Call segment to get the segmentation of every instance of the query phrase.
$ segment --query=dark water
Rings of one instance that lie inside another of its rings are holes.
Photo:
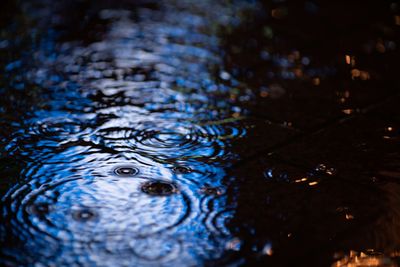
[[[0,165],[1,171],[0,264],[9,266],[397,266],[400,249],[400,176],[399,131],[400,127],[398,67],[399,53],[400,5],[390,1],[176,1],[127,0],[18,1],[10,0],[1,9],[0,54]]]

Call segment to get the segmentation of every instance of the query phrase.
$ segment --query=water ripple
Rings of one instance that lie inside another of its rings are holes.
[[[244,6],[253,6],[245,1],[237,5],[213,4],[218,12],[208,9],[209,5],[180,3],[173,1],[155,4],[154,8],[145,7],[141,1],[128,9],[100,8],[91,7],[83,24],[85,35],[95,34],[93,40],[74,40],[74,36],[80,36],[77,29],[64,29],[63,21],[74,24],[75,15],[67,18],[57,10],[72,7],[63,5],[62,1],[52,8],[42,0],[43,7],[27,4],[26,8],[38,24],[25,31],[28,37],[34,30],[38,45],[25,48],[30,57],[19,55],[21,61],[31,63],[9,65],[10,85],[26,82],[21,88],[28,88],[35,104],[21,119],[18,129],[10,135],[6,153],[24,161],[15,183],[2,198],[0,218],[5,222],[0,228],[0,263],[14,264],[41,263],[48,265],[62,265],[133,266],[197,265],[220,256],[231,238],[226,223],[234,212],[227,204],[226,190],[229,185],[225,171],[231,141],[246,136],[246,130],[237,123],[246,112],[238,107],[239,97],[247,92],[225,71],[221,69],[222,61],[217,33],[218,27],[229,26]]]

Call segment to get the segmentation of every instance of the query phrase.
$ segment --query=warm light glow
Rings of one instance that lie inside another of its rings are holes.
[[[361,80],[369,80],[370,78],[370,74],[369,73],[365,71],[361,71],[360,76]]]
[[[341,253],[337,253],[333,256],[336,258],[341,258],[331,265],[333,267],[362,267],[360,266],[376,267],[381,266],[394,267],[398,265],[390,258],[386,256],[381,253],[374,252],[373,250],[369,250],[365,252],[350,251],[348,255],[344,255]]]
[[[400,26],[400,16],[398,15],[397,14],[394,18],[395,20],[395,24]]]
[[[308,178],[306,177],[303,178],[295,180],[296,183],[304,182],[308,180]]]
[[[359,77],[361,73],[360,70],[356,69],[355,69],[351,70],[352,79],[353,78]]]
[[[384,53],[386,50],[386,48],[383,42],[382,41],[378,41],[376,45],[376,50],[381,53]]]
[[[345,58],[346,64],[350,64],[351,62],[351,57],[348,55],[346,55]]]
[[[350,115],[354,112],[353,111],[352,109],[346,109],[342,110],[342,112],[348,115]]]
[[[351,72],[352,79],[359,78],[362,80],[368,80],[370,79],[370,75],[369,72],[360,70],[358,69],[352,69]]]
[[[283,121],[283,126],[288,127],[292,127],[292,122],[289,122],[285,121],[284,123]]]
[[[331,168],[330,168],[326,170],[326,173],[329,175],[334,175],[335,173],[335,169]]]
[[[240,113],[236,112],[237,113],[233,113],[232,116],[232,117],[237,118],[238,118],[242,115]]]
[[[298,76],[298,78],[303,76],[303,72],[302,69],[298,68],[295,68],[297,69],[293,69],[295,70],[293,71],[296,76],[297,78]]]
[[[270,243],[267,243],[264,247],[262,251],[262,253],[266,255],[271,256],[273,255],[273,252],[272,247]]]
[[[321,81],[319,77],[315,77],[317,78],[313,78],[312,81],[313,85],[317,86],[320,85]]]
[[[354,56],[346,55],[345,56],[345,60],[346,64],[350,65],[354,67],[355,65],[355,58]]]

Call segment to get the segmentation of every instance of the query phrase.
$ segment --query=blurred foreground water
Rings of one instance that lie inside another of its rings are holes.
[[[32,1],[9,1],[1,12],[0,51],[0,128],[1,164],[0,263],[9,266],[223,266],[268,264],[275,266],[313,265],[318,266],[397,266],[400,251],[399,122],[398,44],[400,23],[399,7],[396,2],[364,1],[326,3],[322,1],[149,1],[92,1],[88,0],[56,1],[36,0]]]

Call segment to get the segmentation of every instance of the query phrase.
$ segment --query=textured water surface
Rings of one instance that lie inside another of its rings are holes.
[[[0,12],[0,169],[0,265],[13,266],[230,266],[248,265],[295,266],[397,266],[400,251],[399,212],[399,111],[398,53],[400,8],[396,2],[364,1],[327,3],[323,1],[155,1],[147,0],[99,1],[81,0],[65,1],[36,0],[32,1],[9,1]]]
[[[126,3],[121,7],[101,3],[88,9],[86,16],[78,16],[80,1],[55,3],[39,1],[22,5],[24,19],[33,21],[34,28],[23,28],[26,32],[20,36],[30,40],[19,56],[5,66],[4,80],[18,92],[29,91],[31,104],[26,106],[13,123],[7,124],[15,129],[6,141],[4,153],[21,160],[20,175],[15,185],[3,196],[1,233],[3,262],[7,264],[53,264],[57,265],[92,264],[103,266],[163,265],[172,262],[176,265],[194,265],[220,257],[231,237],[225,223],[232,215],[232,208],[226,203],[225,188],[229,182],[224,169],[235,156],[228,149],[230,141],[245,135],[246,129],[236,124],[241,110],[234,101],[226,101],[231,89],[228,85],[237,81],[218,78],[223,71],[217,32],[219,27],[238,22],[241,10],[252,6],[241,2],[234,6],[217,3],[178,3],[172,2]],[[77,31],[98,31],[90,28],[77,29],[67,23],[81,27],[88,20],[94,20],[103,28],[93,40],[75,38]],[[7,40],[9,46],[18,46],[18,38]],[[216,12],[208,12],[211,5]]]

